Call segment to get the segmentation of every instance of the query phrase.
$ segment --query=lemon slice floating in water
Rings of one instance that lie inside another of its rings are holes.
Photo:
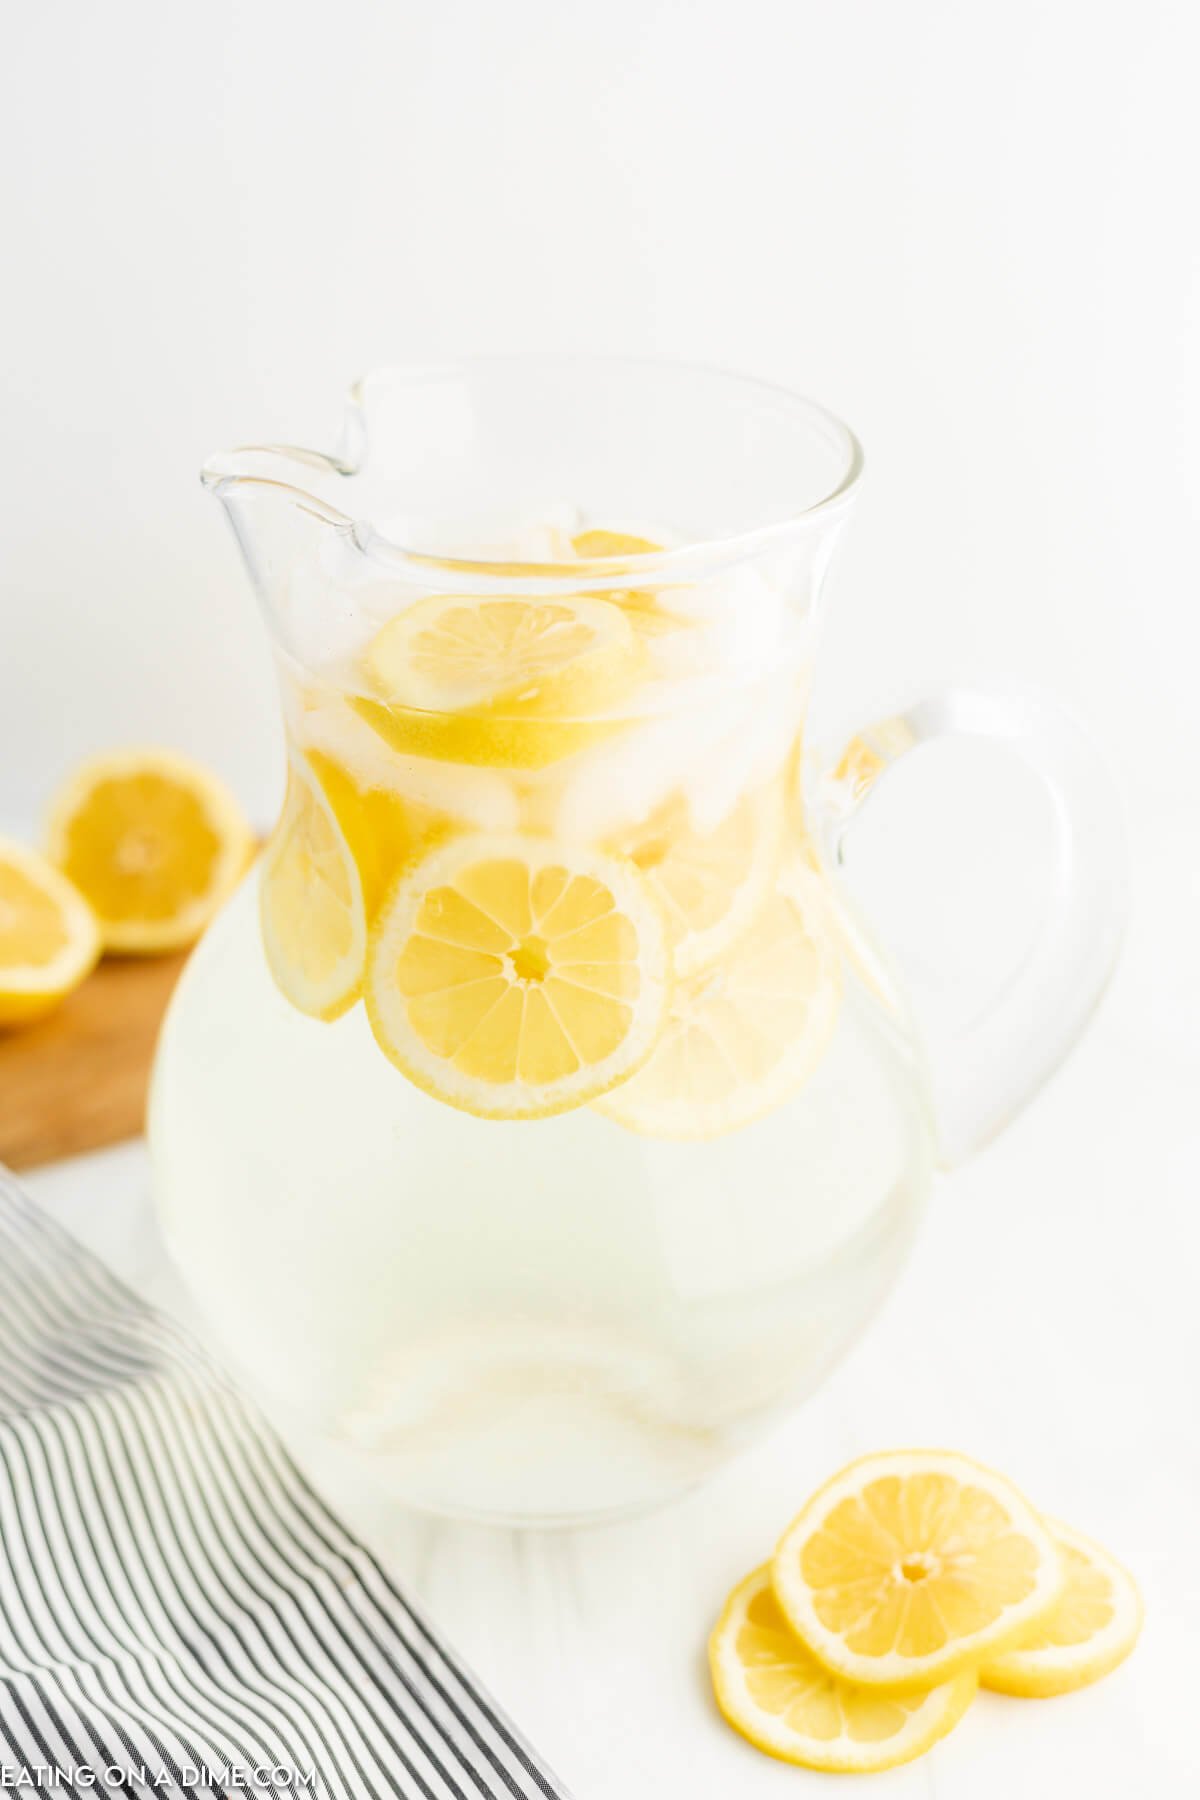
[[[600,704],[610,704],[635,677],[641,661],[637,637],[621,608],[599,598],[577,597],[539,601],[522,598],[435,595],[413,604],[383,627],[366,652],[366,669],[374,690],[387,702],[419,711],[443,713],[486,707],[497,712],[564,720],[585,718]]]
[[[650,1135],[680,1138],[713,1137],[740,1127],[766,1114],[805,1083],[822,1059],[838,1017],[841,989],[838,962],[826,935],[814,927],[794,900],[781,893],[770,896],[755,920],[722,961],[677,984],[659,1043],[644,1069],[600,1102],[600,1110],[623,1126]]]
[[[265,954],[273,977],[286,998],[302,1012],[326,1021],[342,1015],[359,998],[367,940],[367,899],[359,867],[328,792],[309,763],[297,754],[290,762],[287,794],[282,815],[262,858],[260,914]]]
[[[372,940],[365,988],[369,1018],[382,1049],[418,1086],[459,1109],[494,1118],[537,1118],[574,1108],[626,1079],[652,1051],[663,1018],[670,984],[667,933],[656,902],[637,870],[610,857],[536,838],[470,836],[436,849],[401,880],[385,905]]]
[[[675,969],[678,976],[689,976],[720,959],[747,929],[763,905],[779,866],[784,834],[784,797],[781,783],[774,783],[740,799],[710,832],[697,829],[683,800],[674,800],[659,810],[623,847],[646,877],[663,907],[672,932]]]

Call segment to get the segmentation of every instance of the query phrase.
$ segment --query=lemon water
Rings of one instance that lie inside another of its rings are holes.
[[[697,1480],[816,1384],[874,1311],[903,1259],[928,1178],[929,1144],[910,1049],[856,980],[848,984],[828,1052],[802,1092],[755,1123],[714,1141],[674,1142],[637,1135],[586,1108],[540,1122],[476,1120],[420,1092],[380,1055],[361,1006],[329,1026],[301,1015],[277,991],[263,955],[253,876],[199,947],[170,1009],[155,1076],[150,1124],[165,1231],[226,1349],[287,1431],[349,1461],[366,1487],[434,1510],[511,1521],[593,1517],[651,1505]]]
[[[544,595],[411,592],[302,563],[282,589],[278,658],[289,746],[288,796],[259,871],[199,949],[172,1005],[156,1066],[150,1121],[164,1223],[181,1266],[232,1356],[278,1420],[393,1496],[440,1511],[515,1522],[604,1516],[651,1504],[696,1480],[817,1382],[872,1312],[902,1259],[929,1175],[929,1131],[914,1040],[882,967],[826,876],[802,789],[800,744],[812,663],[812,616],[756,572],[589,593],[589,557],[652,555],[652,540],[589,529],[567,544],[573,591]]]

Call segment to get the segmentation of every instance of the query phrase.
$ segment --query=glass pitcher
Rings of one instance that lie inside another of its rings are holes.
[[[174,1255],[231,1357],[285,1430],[321,1442],[375,1490],[435,1511],[511,1523],[569,1522],[642,1508],[692,1484],[814,1388],[882,1302],[911,1241],[938,1152],[958,1158],[1005,1122],[1067,1050],[1103,987],[1120,933],[1121,884],[1112,794],[1075,728],[1040,704],[958,691],[861,733],[821,767],[803,742],[828,562],[854,501],[861,456],[852,432],[817,406],[760,383],[681,365],[528,356],[374,375],[352,390],[337,453],[264,446],[214,458],[203,477],[228,510],[278,657],[289,760],[287,800],[257,871],[194,953],[166,1020],[152,1088],[150,1132],[162,1218]],[[881,773],[913,744],[964,732],[998,739],[1039,771],[1054,801],[1059,857],[1043,927],[1018,977],[957,1047],[958,1084],[936,1132],[920,1044],[896,981],[832,875],[849,822]]]

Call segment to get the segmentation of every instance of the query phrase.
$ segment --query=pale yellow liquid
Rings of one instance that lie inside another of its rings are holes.
[[[194,955],[166,1021],[154,1082],[150,1127],[163,1220],[176,1257],[236,1366],[296,1441],[320,1439],[369,1489],[435,1510],[508,1521],[568,1521],[649,1506],[696,1481],[815,1386],[879,1304],[905,1253],[930,1174],[930,1142],[923,1081],[909,1035],[831,894],[815,902],[812,923],[834,958],[832,1028],[781,1103],[748,1124],[718,1120],[718,1136],[682,1141],[627,1127],[589,1104],[534,1122],[477,1118],[415,1087],[377,1044],[361,1001],[331,1024],[304,1015],[277,990],[263,953],[254,876]],[[326,760],[385,811],[360,810],[367,837],[383,842],[389,794],[469,831],[626,857],[637,833],[669,803],[706,834],[748,794],[792,791],[810,655],[802,621],[763,586],[691,595],[698,622],[651,637],[634,717],[567,725],[581,746],[538,767],[445,761],[447,713],[404,723],[422,749],[407,754],[365,719],[352,689],[362,645],[319,673],[283,667],[289,737],[300,754]],[[811,856],[805,827],[793,806],[777,879]]]
[[[507,1124],[474,1119],[418,1092],[379,1053],[360,1006],[331,1026],[302,1017],[278,994],[263,960],[252,877],[193,957],[168,1018],[155,1075],[150,1126],[163,1219],[173,1249],[229,1353],[286,1431],[333,1442],[371,1489],[435,1510],[503,1520],[568,1520],[644,1508],[695,1482],[817,1384],[874,1311],[902,1262],[929,1177],[929,1142],[920,1087],[906,1042],[851,978],[827,1055],[802,1091],[763,1120],[710,1142],[660,1142],[625,1130],[586,1107],[555,1119]]]

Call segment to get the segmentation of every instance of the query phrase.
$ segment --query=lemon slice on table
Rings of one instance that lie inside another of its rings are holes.
[[[986,1660],[980,1671],[981,1686],[1021,1697],[1048,1697],[1075,1691],[1100,1679],[1125,1659],[1136,1643],[1142,1623],[1142,1601],[1133,1579],[1107,1551],[1083,1535],[1056,1520],[1045,1520],[1065,1564],[1065,1589],[1047,1616],[1014,1648]]]
[[[367,940],[367,902],[359,867],[328,793],[311,766],[298,755],[289,764],[287,795],[281,817],[262,857],[260,915],[265,955],[275,982],[287,999],[302,1012],[326,1021],[340,1017],[360,995]]]
[[[900,1688],[928,1687],[1012,1645],[1048,1614],[1062,1591],[1064,1575],[1059,1549],[1042,1521],[1007,1479],[957,1453],[936,1451],[892,1451],[862,1458],[833,1478],[803,1508],[779,1542],[770,1570],[774,1591],[790,1627],[825,1666],[849,1681]]]
[[[28,1022],[52,1009],[87,976],[99,957],[102,940],[92,911],[77,889],[43,856],[9,839],[0,838],[0,1027]]]
[[[640,658],[637,637],[621,608],[600,598],[578,597],[539,601],[522,598],[434,595],[416,603],[385,624],[368,649],[364,665],[374,690],[389,703],[423,712],[448,713],[484,707],[525,717],[578,719],[613,701],[638,672]]]
[[[365,988],[369,1018],[382,1049],[418,1086],[459,1109],[498,1119],[539,1118],[574,1108],[624,1080],[651,1052],[666,1009],[670,955],[658,906],[636,868],[582,849],[535,838],[471,836],[436,849],[401,880],[387,902],[372,940]]]
[[[52,803],[47,830],[47,853],[85,897],[95,913],[106,949],[128,953],[165,951],[193,943],[244,874],[254,849],[252,832],[233,795],[214,775],[184,756],[164,750],[135,748],[102,754],[86,762],[65,784]]]
[[[625,1127],[651,1135],[675,1138],[715,1137],[759,1118],[803,1086],[822,1058],[837,1021],[841,992],[838,962],[827,939],[788,896],[776,893],[768,899],[754,923],[720,962],[677,984],[657,1047],[645,1068],[600,1103],[600,1110]]]
[[[875,1772],[895,1767],[924,1753],[959,1721],[977,1692],[977,1677],[968,1670],[919,1694],[893,1695],[853,1684],[826,1670],[790,1630],[771,1587],[769,1569],[764,1566],[746,1578],[732,1591],[709,1645],[709,1664],[717,1703],[726,1720],[755,1747],[782,1760],[825,1772]]]
[[[760,910],[774,882],[779,865],[784,833],[784,797],[781,784],[775,783],[742,797],[712,830],[704,832],[693,824],[685,800],[669,801],[622,847],[644,874],[660,902],[671,929],[676,975],[689,976],[719,959],[746,930]]]

